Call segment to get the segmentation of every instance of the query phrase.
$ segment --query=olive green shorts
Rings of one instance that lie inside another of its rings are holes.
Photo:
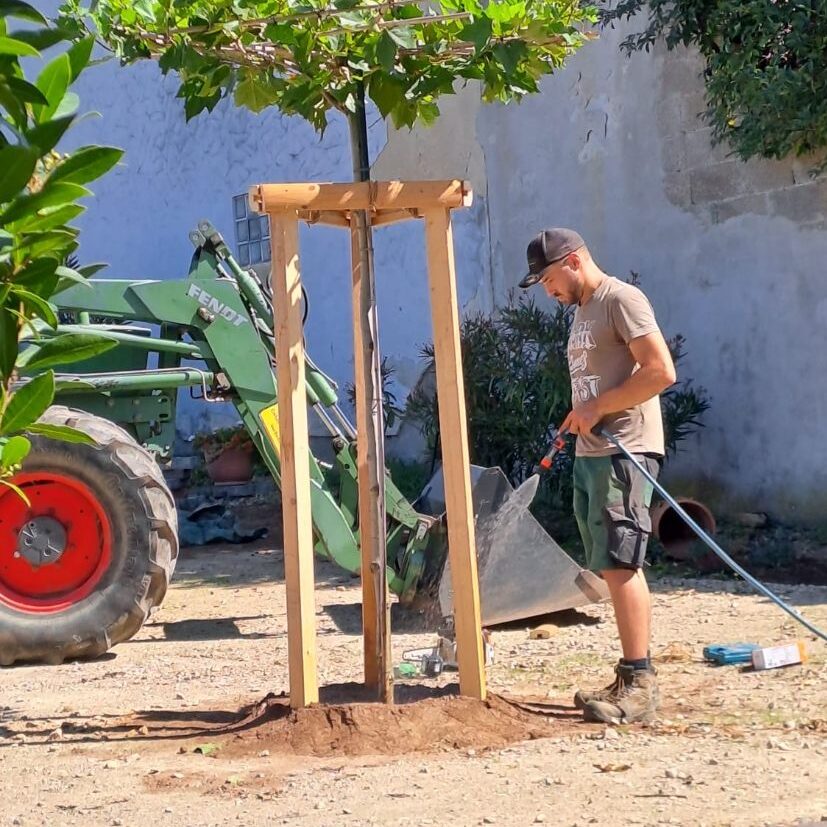
[[[649,510],[653,491],[651,483],[622,455],[598,457],[576,457],[574,465],[574,486],[573,507],[586,554],[586,568],[595,572],[618,568],[637,569],[643,567],[651,525]],[[638,455],[634,457],[656,478],[660,468],[660,461],[654,455]]]

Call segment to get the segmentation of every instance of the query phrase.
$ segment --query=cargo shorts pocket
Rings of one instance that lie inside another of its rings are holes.
[[[627,508],[622,502],[618,504],[606,506],[604,512],[608,536],[607,551],[610,558],[617,567],[636,569],[643,566],[649,537],[651,530],[651,519],[648,508],[641,506],[631,506]]]

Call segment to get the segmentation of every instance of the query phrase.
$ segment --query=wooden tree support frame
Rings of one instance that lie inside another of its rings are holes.
[[[299,708],[318,701],[308,437],[298,240],[298,221],[350,228],[351,234],[359,471],[360,529],[363,535],[362,578],[366,683],[376,688],[378,697],[386,698],[390,680],[390,632],[384,550],[380,566],[365,553],[365,536],[377,519],[377,481],[383,478],[384,468],[371,468],[367,422],[370,415],[365,403],[365,363],[359,357],[370,311],[359,263],[357,212],[363,211],[374,228],[413,218],[424,218],[442,447],[460,686],[461,694],[484,700],[486,691],[463,377],[460,347],[460,325],[450,210],[471,205],[472,191],[466,181],[449,181],[371,182],[344,184],[261,184],[250,188],[249,199],[252,209],[269,215],[271,226],[272,272],[281,445],[285,570],[287,596],[290,705]]]

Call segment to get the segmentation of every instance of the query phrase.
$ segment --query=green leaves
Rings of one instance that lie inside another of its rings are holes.
[[[369,95],[376,105],[383,117],[388,117],[405,100],[406,85],[404,81],[393,76],[378,72],[371,75],[368,88]]]
[[[40,191],[30,195],[19,196],[4,212],[0,213],[0,224],[10,224],[29,217],[33,217],[41,210],[48,207],[60,206],[91,194],[86,188],[74,183],[50,179],[46,186]]]
[[[49,182],[62,182],[76,185],[88,183],[100,177],[111,169],[119,161],[123,154],[123,150],[111,147],[97,146],[87,146],[78,150],[56,167],[49,178]]]
[[[234,100],[237,106],[245,107],[256,113],[260,112],[274,104],[278,97],[278,91],[272,85],[266,77],[262,79],[252,73],[248,73],[235,89]]]
[[[70,82],[74,82],[84,68],[88,65],[94,44],[94,37],[87,37],[74,43],[67,53],[70,65]]]
[[[12,285],[11,290],[11,294],[28,310],[30,315],[38,317],[47,323],[53,329],[57,327],[58,323],[57,316],[54,309],[47,301],[36,294],[16,285]]]
[[[646,21],[643,29],[628,36],[621,45],[625,51],[648,50],[662,37],[669,49],[684,45],[697,48],[704,60],[707,109],[703,114],[711,128],[714,141],[729,141],[736,155],[745,160],[755,156],[775,158],[806,154],[827,146],[827,75],[823,48],[827,37],[827,18],[824,3],[800,4],[774,0],[706,2],[702,0],[667,4],[660,0],[622,0],[617,5],[602,11],[602,22],[611,25],[614,21],[640,16]]]
[[[24,430],[41,416],[52,402],[54,395],[54,374],[49,371],[32,379],[14,392],[0,421],[0,434],[13,434]]]
[[[101,354],[116,346],[117,342],[102,335],[83,333],[66,333],[52,339],[48,339],[40,343],[34,343],[21,354],[18,364],[21,371],[30,372],[81,361]]]
[[[40,156],[46,155],[54,148],[73,122],[74,118],[71,115],[47,121],[34,127],[26,132],[26,138],[28,143],[38,148]]]
[[[43,15],[30,5],[20,0],[0,0],[0,17],[5,18],[15,18],[38,24],[46,25],[47,22]]]
[[[40,55],[37,50],[23,41],[4,36],[0,36],[0,55],[29,56],[36,57]]]
[[[376,58],[380,65],[385,71],[389,72],[393,70],[396,59],[397,47],[392,37],[385,31],[379,37],[376,47]]]
[[[163,72],[177,71],[181,79],[178,96],[183,99],[187,119],[210,110],[224,97],[232,93],[235,103],[258,113],[270,107],[306,118],[319,132],[324,130],[331,109],[349,115],[356,111],[358,91],[363,85],[383,116],[398,126],[411,126],[417,121],[430,122],[438,116],[438,97],[452,93],[455,79],[480,79],[486,99],[509,101],[536,90],[539,77],[554,70],[586,40],[580,29],[592,19],[592,11],[576,1],[561,3],[557,0],[438,0],[423,10],[418,3],[366,5],[355,0],[338,0],[332,6],[324,4],[274,6],[270,0],[251,0],[205,4],[202,0],[181,0],[174,4],[174,22],[167,2],[143,0],[137,8],[132,0],[97,0],[91,13],[92,25],[125,63],[156,56]]]
[[[93,445],[97,444],[94,439],[84,432],[70,426],[41,423],[35,423],[27,426],[26,431],[28,433],[42,436],[71,443]]]
[[[473,22],[463,27],[460,35],[462,39],[474,44],[478,53],[484,49],[490,39],[493,29],[493,23],[489,17],[477,17]]]
[[[54,115],[68,88],[71,78],[71,63],[68,55],[64,53],[57,57],[46,66],[37,78],[36,85],[43,94],[47,101],[46,106],[35,106],[35,116],[37,121],[41,123]]]
[[[10,437],[3,447],[0,456],[0,463],[7,468],[12,468],[20,465],[29,452],[31,447],[31,443],[26,437],[19,435]]]
[[[39,152],[35,148],[11,145],[0,149],[0,203],[8,201],[27,184],[33,173],[39,157]]]
[[[73,269],[61,264],[76,249],[78,231],[68,224],[85,209],[77,200],[91,194],[84,185],[100,177],[117,163],[123,151],[110,147],[89,146],[63,155],[58,150],[61,140],[75,122],[79,99],[70,87],[90,62],[94,40],[81,28],[83,35],[45,65],[34,83],[27,80],[21,58],[40,56],[38,52],[67,40],[67,30],[53,28],[37,10],[21,0],[0,0],[0,483],[21,493],[7,478],[27,454],[30,441],[21,433],[27,429],[52,438],[88,442],[89,437],[70,428],[34,424],[54,399],[55,379],[50,367],[90,358],[115,346],[116,342],[89,334],[48,336],[48,328],[57,329],[59,319],[49,298],[66,283],[84,283],[99,265]],[[15,17],[35,26],[9,33],[8,18]],[[24,369],[40,375],[18,384],[17,380]],[[18,351],[24,334],[32,337],[22,353]]]
[[[11,312],[5,307],[0,307],[0,374],[4,377],[10,376],[14,368],[18,346],[18,322]]]

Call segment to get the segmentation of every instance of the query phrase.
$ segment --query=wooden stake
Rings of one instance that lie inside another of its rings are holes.
[[[354,373],[356,397],[358,486],[359,496],[359,524],[361,560],[362,609],[365,684],[375,689],[377,700],[391,704],[393,698],[391,663],[390,609],[386,571],[387,560],[384,491],[384,448],[381,412],[372,406],[374,393],[381,394],[381,375],[377,379],[378,365],[375,291],[370,279],[370,250],[361,250],[359,222],[367,220],[363,211],[354,215],[351,230],[353,331],[354,335]]]
[[[287,604],[290,705],[295,708],[318,702],[316,655],[313,546],[309,467],[309,445],[301,305],[302,299],[298,249],[298,223],[295,211],[270,213],[272,265],[271,281],[274,306],[279,417],[281,440],[281,492],[283,516],[284,560]]]
[[[473,509],[472,505],[464,387],[460,343],[460,326],[450,213],[446,208],[425,210],[425,220],[440,428],[443,435],[442,452],[451,577],[454,593],[454,609],[461,694],[481,699],[487,696],[478,583]]]

